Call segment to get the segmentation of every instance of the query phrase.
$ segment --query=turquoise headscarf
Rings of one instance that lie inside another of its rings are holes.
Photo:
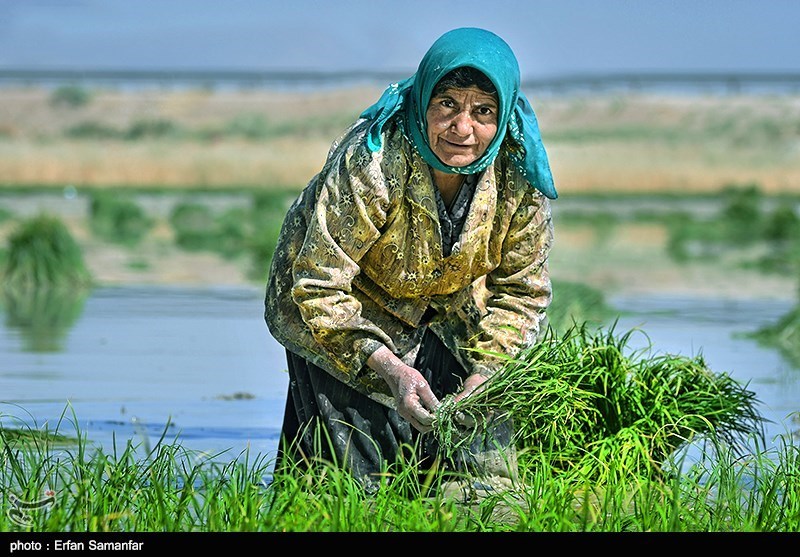
[[[522,149],[511,153],[515,162],[531,184],[549,198],[556,199],[557,195],[546,152],[540,136],[537,118],[528,100],[520,90],[520,71],[515,55],[507,43],[495,34],[480,28],[458,28],[446,33],[436,40],[420,62],[417,72],[410,77],[388,87],[377,102],[362,113],[362,118],[372,119],[366,143],[373,152],[380,149],[382,130],[387,121],[399,111],[403,110],[407,130],[422,158],[431,166],[443,172],[469,174],[480,172],[493,162],[507,133]],[[443,164],[429,147],[426,130],[426,112],[435,85],[451,70],[463,66],[473,67],[486,75],[497,89],[499,105],[498,131],[483,156],[468,166],[454,167]]]

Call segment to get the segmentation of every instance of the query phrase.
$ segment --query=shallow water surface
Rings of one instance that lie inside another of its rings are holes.
[[[98,288],[59,313],[51,300],[21,303],[4,301],[0,334],[0,419],[4,425],[46,426],[71,436],[78,432],[105,450],[124,447],[129,440],[141,447],[152,447],[164,433],[167,443],[178,438],[185,448],[236,457],[247,450],[271,459],[277,446],[288,380],[283,349],[270,335],[263,320],[262,292],[254,289],[211,289],[156,287]],[[616,332],[639,328],[645,333],[631,336],[631,349],[650,346],[651,352],[704,356],[711,370],[728,373],[749,384],[763,405],[763,414],[775,422],[768,427],[768,437],[797,428],[788,417],[800,407],[800,370],[795,369],[776,352],[740,335],[776,320],[792,308],[785,302],[758,302],[709,299],[642,296],[610,299],[621,315]]]
[[[234,456],[249,448],[252,453],[266,453],[276,448],[288,380],[283,349],[271,338],[263,320],[262,293],[250,290],[188,289],[156,287],[136,288],[98,288],[89,295],[69,331],[49,331],[64,338],[50,351],[34,351],[35,346],[51,346],[55,341],[32,338],[37,334],[26,326],[9,326],[8,304],[4,328],[0,329],[0,386],[3,420],[8,425],[10,415],[31,425],[55,427],[62,415],[66,420],[58,429],[65,434],[76,434],[76,428],[90,440],[108,449],[115,438],[119,448],[129,439],[143,447],[152,446],[164,432],[168,441],[179,435],[183,446],[202,451],[223,451]]]

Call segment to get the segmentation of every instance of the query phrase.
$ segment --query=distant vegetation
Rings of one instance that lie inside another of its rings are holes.
[[[244,254],[250,259],[246,273],[249,278],[260,281],[264,279],[275,247],[282,222],[287,210],[297,193],[293,191],[270,190],[252,194],[252,202],[248,208],[233,208],[217,215],[209,206],[189,201],[177,204],[170,215],[169,220],[173,230],[176,244],[185,249],[192,251],[208,251],[216,253],[230,260]]]
[[[6,116],[0,115],[0,134],[5,152],[0,164],[1,186],[72,183],[79,187],[157,186],[161,184],[190,189],[196,185],[220,187],[272,185],[295,188],[305,183],[320,167],[329,146],[366,107],[377,100],[384,86],[343,84],[327,89],[274,90],[248,87],[241,90],[216,90],[205,88],[123,90],[92,85],[91,89],[66,85],[53,91],[36,88],[0,91]],[[734,177],[760,183],[766,192],[799,192],[800,164],[795,154],[800,112],[796,92],[786,91],[772,95],[698,90],[693,96],[615,89],[540,95],[532,99],[563,195],[603,192],[636,193],[714,192]]]
[[[6,287],[1,294],[5,316],[5,326],[10,330],[16,331],[26,351],[37,353],[57,353],[62,351],[64,342],[73,326],[81,315],[90,291],[89,287],[42,286],[35,288],[22,289]]]
[[[553,279],[553,300],[547,312],[549,324],[556,331],[563,333],[571,329],[577,324],[593,325],[598,326],[607,322],[615,313],[613,308],[608,302],[601,291],[588,285],[577,282]]]
[[[50,96],[50,104],[57,107],[63,106],[71,108],[75,108],[82,107],[89,104],[92,98],[91,92],[87,89],[83,87],[75,85],[62,85],[55,89]]]
[[[45,214],[22,221],[9,237],[7,255],[2,275],[5,288],[17,291],[27,291],[43,288],[54,288],[61,287],[69,289],[89,286],[92,282],[91,274],[86,266],[80,246],[60,219]]]
[[[735,259],[741,268],[755,268],[761,271],[793,277],[800,276],[800,216],[797,209],[800,205],[800,198],[778,199],[771,209],[765,208],[766,197],[758,183],[728,184],[719,192],[720,210],[714,215],[701,217],[685,212],[665,212],[639,211],[626,218],[609,211],[596,210],[590,215],[560,211],[559,220],[560,226],[593,225],[598,238],[607,237],[607,232],[627,218],[634,222],[663,223],[668,233],[667,254],[678,264],[700,261],[719,261]]]
[[[202,142],[228,140],[242,140],[250,142],[261,142],[284,137],[334,137],[356,118],[355,114],[335,114],[324,117],[314,116],[288,121],[271,121],[267,116],[260,114],[244,113],[218,125],[189,126],[165,118],[151,119],[137,119],[127,126],[118,127],[98,121],[85,121],[68,126],[63,133],[66,138],[85,140],[104,140],[137,141],[147,139],[170,139],[178,141]]]
[[[763,209],[764,196],[757,184],[728,185],[722,192],[723,207],[716,218],[700,220],[680,215],[668,222],[670,235],[669,252],[677,262],[685,262],[694,259],[714,259],[732,251],[744,252],[753,248],[763,248],[742,261],[742,267],[754,266],[762,270],[790,276],[800,276],[800,217],[791,204],[781,204],[769,211]]]
[[[13,213],[11,211],[4,207],[0,206],[0,223],[2,223],[8,220],[13,217]]]
[[[82,250],[62,221],[55,217],[44,214],[18,222],[9,237],[7,250],[0,259],[0,274],[3,286],[0,296],[6,318],[6,326],[18,330],[27,350],[34,352],[51,352],[60,350],[64,337],[81,313],[84,302],[92,285],[92,277],[84,261]]]
[[[635,221],[662,224],[667,232],[666,253],[678,266],[698,261],[732,265],[793,278],[800,276],[800,221],[795,208],[798,200],[773,202],[767,210],[767,199],[757,184],[731,184],[722,191],[718,213],[701,217],[685,213],[655,213],[644,211],[625,217]],[[175,205],[168,219],[175,245],[185,250],[214,252],[228,260],[242,261],[248,279],[264,282],[285,213],[298,191],[293,189],[250,190],[250,204],[221,211],[188,197]],[[85,270],[79,247],[63,225],[54,218],[41,217],[35,224],[28,224],[10,238],[9,249],[0,250],[0,262],[6,269],[6,283],[20,285],[59,280],[70,275],[56,269],[64,267],[79,275]],[[130,248],[138,246],[150,233],[157,222],[136,201],[135,193],[99,189],[90,191],[90,229],[98,239]],[[562,332],[575,322],[602,323],[612,312],[599,290],[577,282],[554,280],[554,299],[548,314],[552,326]],[[620,215],[600,210],[576,215],[564,210],[559,212],[559,227],[592,226],[597,241],[602,242],[621,221]],[[777,347],[798,362],[796,333],[797,319],[795,311],[773,327],[766,328],[760,336],[760,341]],[[150,265],[145,254],[139,254],[129,268],[147,269]],[[0,211],[0,221],[12,219],[11,213]],[[35,243],[38,247],[22,251]]]
[[[146,214],[145,210],[136,203],[132,196],[110,191],[96,191],[91,193],[90,210],[90,227],[94,234],[107,241],[124,245],[135,246],[141,241],[153,226],[153,219]]]
[[[64,132],[67,137],[78,139],[91,139],[136,141],[146,139],[154,139],[170,137],[180,137],[181,131],[177,125],[166,119],[142,119],[134,122],[128,127],[124,129],[118,129],[112,126],[98,122],[83,122],[70,127]]]

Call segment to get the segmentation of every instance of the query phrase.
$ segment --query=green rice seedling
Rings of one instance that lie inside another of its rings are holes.
[[[791,444],[773,449],[757,448],[744,457],[727,444],[710,435],[707,442],[713,449],[703,453],[702,458],[690,467],[678,466],[675,472],[666,476],[654,477],[628,468],[620,455],[608,454],[605,462],[609,472],[604,481],[598,481],[574,470],[567,474],[553,468],[547,455],[540,454],[541,461],[531,468],[526,469],[523,512],[519,515],[518,530],[536,531],[665,532],[793,531],[797,528],[798,504],[796,482],[791,479],[797,474],[797,447]]]
[[[623,463],[617,472],[621,474],[645,472],[659,475],[663,461],[681,446],[702,435],[714,435],[733,444],[745,445],[748,436],[762,434],[763,419],[757,409],[755,394],[726,374],[710,371],[700,356],[688,357],[667,355],[643,358],[643,351],[631,353],[627,346],[634,329],[618,336],[613,327],[591,333],[585,324],[574,326],[560,337],[551,329],[544,340],[507,361],[504,369],[488,380],[479,391],[456,404],[446,398],[436,412],[434,431],[446,449],[457,450],[497,416],[514,419],[522,459],[542,452],[564,471],[576,470],[593,479],[609,478],[605,464],[612,456]]]
[[[34,428],[26,421],[4,413],[0,413],[0,450],[14,450],[20,447],[32,447],[41,448],[44,452],[60,447],[77,445],[79,439],[74,436],[70,436],[58,431],[52,431],[48,426]],[[28,420],[32,420],[33,417],[18,405],[4,403],[4,406],[11,406],[27,415]]]
[[[449,532],[479,529],[474,515],[469,513],[454,500],[444,498],[435,490],[433,496],[423,495],[419,480],[419,470],[414,462],[408,461],[390,469],[391,481],[383,482],[374,490],[365,490],[364,485],[344,469],[332,462],[317,461],[311,467],[285,467],[277,470],[270,486],[271,498],[266,529],[274,531],[337,532]],[[431,479],[435,483],[442,478]]]
[[[271,492],[268,488],[265,478],[272,465],[272,460],[265,455],[251,455],[249,449],[230,461],[222,463],[208,462],[203,473],[197,475],[194,488],[197,493],[192,496],[186,495],[187,499],[191,501],[191,515],[197,523],[196,529],[206,531],[259,531],[269,529]]]
[[[5,287],[20,291],[46,287],[60,287],[71,288],[91,286],[92,280],[90,273],[84,261],[80,247],[64,224],[57,218],[45,214],[41,214],[21,222],[8,238],[9,248],[2,275]]]
[[[520,488],[473,501],[456,500],[442,491],[442,475],[429,478],[430,494],[418,485],[419,470],[415,461],[399,462],[390,470],[393,480],[370,492],[335,463],[318,462],[309,468],[272,470],[272,461],[264,455],[251,455],[247,450],[230,460],[223,453],[206,454],[184,448],[178,436],[169,442],[165,431],[153,446],[143,449],[129,440],[105,450],[92,446],[77,425],[77,417],[66,419],[66,412],[53,428],[30,426],[29,434],[5,436],[0,449],[0,505],[13,510],[15,502],[31,503],[24,514],[0,513],[0,530],[11,532],[228,532],[251,531],[276,532],[565,532],[800,531],[800,501],[797,478],[800,473],[798,446],[788,443],[769,450],[757,450],[743,458],[721,443],[691,467],[679,466],[671,475],[656,477],[629,469],[623,456],[612,453],[605,455],[606,481],[599,481],[589,470],[576,467],[566,471],[544,450],[533,454],[522,463]],[[65,436],[64,431],[71,422],[76,434]]]
[[[152,227],[154,223],[152,218],[130,197],[113,192],[105,191],[96,191],[91,194],[90,211],[90,226],[94,234],[103,239],[114,243],[131,246],[138,245]]]
[[[15,446],[21,444],[48,443],[50,446],[57,447],[77,442],[62,434],[55,434],[27,428],[16,428],[0,427],[0,446],[4,447],[9,446]]]
[[[684,472],[679,483],[680,492],[678,505],[692,512],[683,512],[681,516],[683,529],[702,531],[795,531],[797,527],[798,504],[796,481],[790,479],[798,474],[798,447],[790,442],[791,436],[781,436],[779,445],[772,449],[757,446],[754,451],[746,455],[738,454],[731,446],[711,441],[713,456],[708,459],[705,455]]]
[[[33,502],[47,498],[47,504],[40,507],[30,505],[23,522],[8,514],[0,517],[0,531],[203,531],[211,527],[233,531],[253,528],[263,523],[260,514],[266,509],[263,478],[267,471],[265,463],[236,460],[225,466],[220,465],[220,454],[202,454],[187,450],[179,442],[167,443],[166,429],[156,444],[145,449],[129,440],[119,450],[115,439],[109,453],[91,446],[79,429],[74,414],[71,421],[77,432],[74,443],[56,444],[52,441],[67,423],[65,413],[53,430],[48,430],[49,436],[34,435],[40,429],[30,425],[32,442],[8,442],[3,444],[0,456],[0,480],[3,486],[4,508],[13,508],[14,500]],[[258,494],[245,487],[254,485],[260,486]],[[221,515],[220,504],[225,506]]]

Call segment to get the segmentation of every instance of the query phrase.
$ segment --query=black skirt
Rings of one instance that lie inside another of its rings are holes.
[[[440,469],[479,474],[475,457],[485,451],[495,451],[499,448],[510,448],[514,425],[509,421],[493,424],[491,428],[477,437],[470,447],[446,459],[440,453],[439,444],[433,435],[420,433],[395,411],[358,392],[315,365],[287,350],[288,371],[290,379],[281,437],[275,467],[276,471],[306,470],[321,462],[330,463],[346,469],[367,486],[376,486],[382,477],[391,477],[391,466],[400,463],[415,463],[422,475],[435,464]],[[414,367],[422,373],[439,399],[459,391],[467,374],[464,369],[432,331],[427,329]]]

